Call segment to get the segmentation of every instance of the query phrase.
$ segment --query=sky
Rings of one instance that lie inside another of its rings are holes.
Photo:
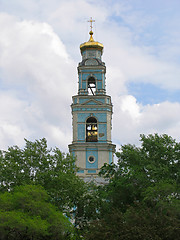
[[[72,96],[77,94],[78,86],[77,66],[81,59],[79,45],[88,40],[90,27],[88,21],[91,17],[96,20],[93,28],[95,40],[104,44],[103,60],[106,65],[107,71],[106,78],[107,94],[111,96],[113,104],[112,139],[113,143],[117,145],[116,151],[124,144],[139,144],[140,134],[168,134],[180,142],[180,13],[180,0],[174,0],[71,0],[0,0],[0,129],[0,149],[6,149],[10,146],[15,145],[22,147],[25,143],[24,138],[32,141],[45,137],[50,147],[58,147],[64,152],[68,152],[68,146],[72,141],[72,121],[71,110]]]

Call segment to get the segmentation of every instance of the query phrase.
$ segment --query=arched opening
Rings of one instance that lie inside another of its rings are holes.
[[[96,86],[96,82],[94,77],[90,77],[88,80],[88,94],[91,95],[95,95]]]
[[[96,142],[99,140],[97,139],[98,135],[97,120],[93,117],[89,117],[86,122],[86,142]]]

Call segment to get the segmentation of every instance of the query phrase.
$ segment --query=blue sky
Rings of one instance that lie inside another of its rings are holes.
[[[173,90],[163,89],[157,86],[150,83],[148,84],[141,83],[137,84],[135,83],[131,83],[127,86],[128,88],[128,92],[135,97],[136,97],[137,101],[142,103],[143,104],[156,104],[160,102],[168,101],[173,102],[180,102],[180,94],[179,90]]]
[[[81,60],[79,45],[89,39],[89,24],[87,20],[92,16],[95,20],[94,29],[94,39],[104,44],[103,60],[106,64],[107,70],[107,93],[111,95],[114,107],[112,139],[118,148],[121,144],[130,143],[138,144],[139,134],[160,133],[166,133],[180,141],[180,136],[180,22],[180,0],[114,0],[110,1],[106,0],[25,0],[0,0],[0,25],[1,31],[0,50],[0,149],[16,144],[22,146],[25,138],[32,140],[46,137],[50,146],[59,146],[63,151],[68,152],[67,146],[72,140],[71,113],[70,105],[72,95],[77,94],[77,65]]]

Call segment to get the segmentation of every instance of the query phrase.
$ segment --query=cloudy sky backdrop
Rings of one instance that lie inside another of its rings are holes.
[[[79,45],[89,39],[89,25],[87,21],[91,16],[96,20],[94,27],[94,39],[104,44],[103,60],[106,64],[107,70],[107,94],[111,95],[114,107],[112,138],[118,149],[121,144],[130,143],[138,144],[139,134],[160,133],[166,133],[180,141],[180,13],[180,0],[174,0],[62,0],[0,0],[0,150],[12,145],[24,146],[24,138],[31,140],[39,139],[43,137],[47,138],[50,147],[56,146],[65,152],[69,151],[67,146],[72,140],[71,111],[70,107],[72,95],[77,95],[77,66],[81,59]]]

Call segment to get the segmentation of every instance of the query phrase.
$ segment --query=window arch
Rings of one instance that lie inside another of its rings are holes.
[[[95,78],[91,76],[91,77],[88,78],[88,94],[91,95],[95,95],[96,86],[96,82]]]
[[[97,142],[98,140],[98,133],[97,122],[96,118],[92,117],[89,117],[86,121],[86,142]]]

